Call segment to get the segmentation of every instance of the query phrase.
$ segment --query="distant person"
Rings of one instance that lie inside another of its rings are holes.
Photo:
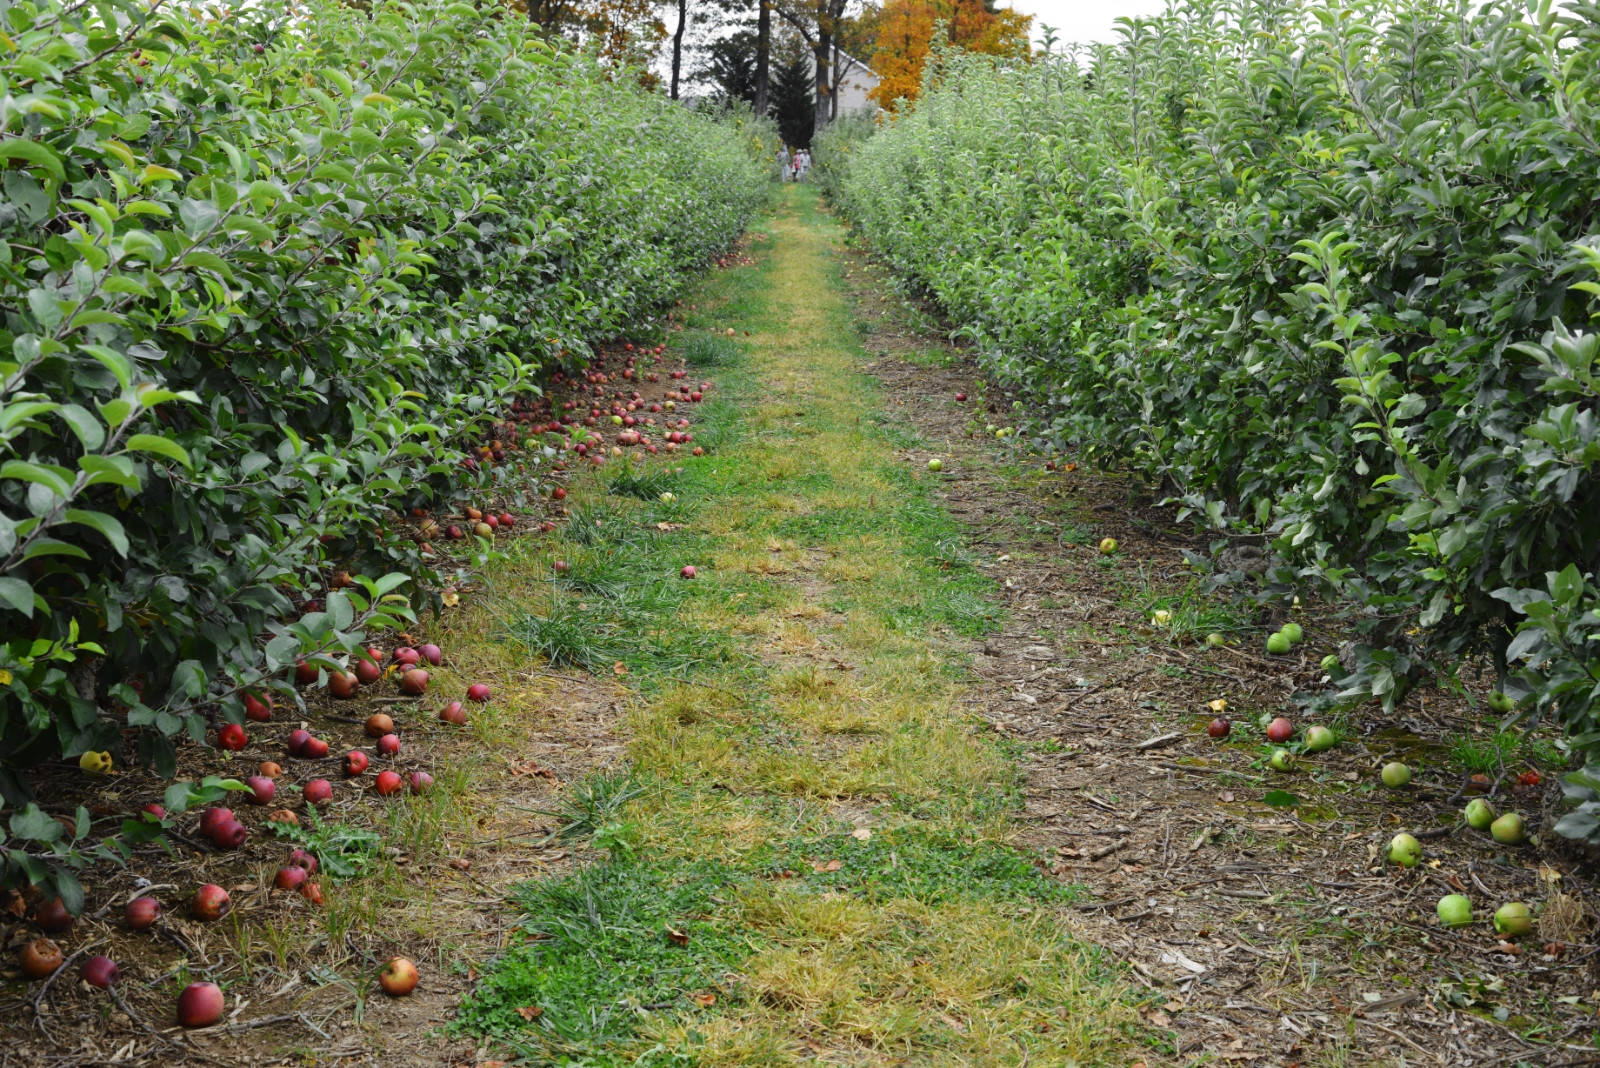
[[[780,168],[781,181],[787,182],[790,176],[791,158],[786,145],[781,145],[777,158]]]
[[[809,171],[811,163],[809,150],[800,148],[795,155],[796,181],[804,182]]]

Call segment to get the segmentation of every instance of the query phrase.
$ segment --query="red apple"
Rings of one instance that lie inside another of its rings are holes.
[[[49,938],[39,937],[28,942],[19,953],[19,964],[24,975],[31,980],[43,979],[51,975],[60,968],[63,962],[62,952],[57,944]]]
[[[567,495],[566,489],[562,487],[556,487],[552,493],[553,500],[564,500]]]
[[[355,666],[355,676],[360,683],[369,685],[377,681],[381,676],[381,666],[376,662],[369,659],[360,659]]]
[[[274,885],[277,889],[293,891],[299,889],[309,877],[309,873],[304,868],[294,865],[288,865],[279,870],[274,880]]]
[[[424,694],[429,681],[429,674],[419,668],[410,668],[403,673],[401,680],[401,691],[408,695],[418,696]]]
[[[287,750],[290,756],[298,757],[302,756],[305,744],[312,736],[309,731],[302,729],[297,729],[290,734],[287,743]]]
[[[1229,736],[1231,729],[1231,723],[1226,719],[1220,716],[1213,719],[1207,727],[1207,731],[1208,735],[1214,738],[1225,738]]]
[[[1279,717],[1271,721],[1266,731],[1267,739],[1276,744],[1281,744],[1288,741],[1295,731],[1292,724],[1287,718]]]
[[[434,780],[430,773],[422,771],[414,771],[410,777],[411,790],[413,794],[423,794],[432,788]]]
[[[687,579],[695,579],[697,576],[697,569],[692,565],[687,565],[682,568],[680,573],[682,578]]]
[[[317,737],[311,737],[306,741],[301,755],[308,759],[321,759],[327,757],[329,750],[329,743]]]
[[[320,906],[325,902],[319,883],[308,881],[299,890],[301,896],[311,904],[315,906]]]
[[[145,930],[161,920],[163,908],[160,902],[150,897],[138,897],[129,901],[125,907],[125,920],[130,928],[137,930]]]
[[[307,783],[303,790],[303,796],[307,804],[312,806],[328,804],[332,799],[332,788],[331,783],[324,779],[315,779]]]
[[[362,774],[367,768],[369,764],[369,759],[366,753],[360,750],[353,750],[346,755],[344,762],[344,771],[347,776],[356,776]]]
[[[461,702],[452,702],[439,712],[439,719],[443,722],[450,723],[457,726],[464,726],[467,722],[467,715]]]
[[[297,663],[295,674],[295,680],[297,684],[305,686],[313,685],[317,681],[319,674],[319,665],[308,661],[301,661]]]
[[[74,922],[74,917],[65,907],[60,897],[55,897],[39,905],[35,914],[35,921],[40,929],[49,934],[59,933],[71,927]]]
[[[359,687],[358,677],[352,673],[340,671],[330,672],[328,688],[331,695],[337,699],[349,699],[354,697]]]
[[[240,848],[247,839],[247,830],[239,820],[228,820],[219,825],[212,834],[211,839],[219,848],[230,851]]]
[[[145,805],[140,809],[141,813],[147,815],[155,821],[160,822],[166,818],[166,811],[162,805],[155,803]]]
[[[202,814],[199,829],[201,834],[209,839],[220,825],[235,818],[234,814],[230,809],[219,807],[206,808]]]
[[[500,525],[509,529],[514,527],[515,521],[513,516],[508,513],[503,513],[498,517]]]
[[[955,399],[959,402],[963,402],[967,400],[967,393],[956,393]]]
[[[213,884],[205,884],[198,889],[191,903],[191,912],[197,919],[211,921],[218,919],[226,912],[231,902],[229,895],[220,886]]]
[[[471,700],[478,703],[486,703],[490,698],[490,688],[487,684],[479,683],[475,683],[468,687],[467,697]]]
[[[272,779],[267,777],[258,775],[249,777],[244,780],[244,784],[250,788],[252,803],[259,805],[266,805],[270,803],[275,793],[275,785]]]
[[[400,791],[402,787],[402,781],[399,774],[391,770],[380,773],[376,781],[376,790],[382,796],[390,796]]]
[[[247,718],[253,721],[266,722],[270,720],[273,704],[271,696],[267,694],[258,695],[246,692],[243,699]]]
[[[297,848],[290,854],[288,863],[293,866],[304,868],[308,874],[315,874],[318,868],[318,861],[316,856],[302,849]]]
[[[389,715],[382,713],[375,713],[368,718],[365,723],[365,732],[369,737],[378,738],[393,732],[394,728],[393,720]]]
[[[221,990],[216,984],[208,982],[196,982],[191,984],[180,994],[177,1007],[177,1019],[182,1026],[193,1028],[210,1026],[222,1020],[226,1009],[226,1000]]]
[[[442,650],[435,644],[430,643],[420,646],[418,650],[423,660],[435,667],[442,665]]]
[[[376,749],[382,756],[391,757],[397,755],[400,749],[400,741],[397,735],[387,734],[377,740]]]
[[[393,656],[396,664],[407,667],[414,666],[420,663],[420,654],[417,650],[410,647],[400,647],[395,650]]]
[[[379,975],[379,983],[385,993],[393,997],[408,996],[416,988],[419,978],[418,970],[412,962],[403,958],[396,957],[388,961]]]
[[[87,959],[80,968],[80,978],[89,985],[102,989],[107,989],[117,982],[119,975],[118,965],[110,958],[100,954]]]
[[[217,731],[217,742],[222,748],[232,751],[242,750],[248,743],[248,738],[242,724],[226,724]]]

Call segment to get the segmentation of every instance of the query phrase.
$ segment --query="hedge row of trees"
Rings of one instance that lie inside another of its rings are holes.
[[[1279,564],[1266,578],[1267,595],[1284,599],[1312,588],[1353,601],[1363,642],[1338,698],[1395,703],[1428,667],[1447,672],[1472,654],[1488,657],[1524,713],[1559,716],[1577,750],[1600,752],[1600,477],[1600,338],[1592,331],[1600,305],[1600,122],[1600,8],[1590,2],[1470,5],[1373,0],[1192,0],[1153,20],[1124,23],[1121,44],[1022,64],[946,52],[932,68],[917,106],[866,141],[819,146],[851,217],[898,269],[928,290],[977,342],[987,368],[1029,400],[1023,422],[1033,447],[1066,448],[1142,473],[1225,538],[1270,541]]]
[[[0,125],[0,788],[14,804],[27,792],[17,769],[99,748],[173,769],[175,735],[203,736],[208,719],[242,717],[241,692],[276,685],[308,654],[357,648],[369,627],[405,621],[443,581],[399,519],[406,509],[517,492],[478,451],[513,398],[536,391],[548,371],[651,315],[736,237],[764,198],[772,145],[749,123],[705,118],[644,91],[625,75],[550,44],[516,12],[434,2],[352,6],[328,0],[234,11],[43,0],[7,8]]]

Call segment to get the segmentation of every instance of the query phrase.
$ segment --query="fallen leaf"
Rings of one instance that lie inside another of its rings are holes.
[[[708,1008],[716,1002],[716,997],[713,993],[706,992],[688,995],[691,1001],[704,1008]]]
[[[1219,800],[1223,803],[1230,803],[1235,800],[1235,796],[1232,791],[1224,790],[1219,794]]]
[[[872,836],[872,831],[868,828],[857,828],[852,833],[852,837],[860,841],[868,841]]]
[[[532,1006],[517,1007],[517,1012],[526,1021],[531,1021],[542,1014],[543,1010],[542,1007]]]
[[[620,661],[614,663],[612,670],[616,676],[626,676],[629,672],[624,662]]]
[[[891,993],[890,998],[896,1000],[904,998],[909,994],[910,990],[908,986],[902,984],[896,987],[894,991]]]
[[[940,1013],[939,1018],[955,1031],[965,1034],[966,1030],[966,1026],[960,1021],[944,1013]]]
[[[821,861],[813,861],[812,864],[813,869],[818,872],[831,872],[839,870],[842,866],[842,860],[834,859],[825,862]]]
[[[666,928],[666,932],[670,940],[680,945],[687,945],[690,936],[685,932],[668,925]]]
[[[232,887],[230,892],[237,893],[247,893],[252,892],[258,889],[257,883],[249,882],[245,882]]]

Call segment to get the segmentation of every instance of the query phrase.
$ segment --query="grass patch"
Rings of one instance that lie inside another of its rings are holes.
[[[743,350],[740,344],[728,336],[701,332],[696,332],[688,336],[682,347],[683,356],[688,366],[700,368],[729,367],[739,362],[743,355]]]

